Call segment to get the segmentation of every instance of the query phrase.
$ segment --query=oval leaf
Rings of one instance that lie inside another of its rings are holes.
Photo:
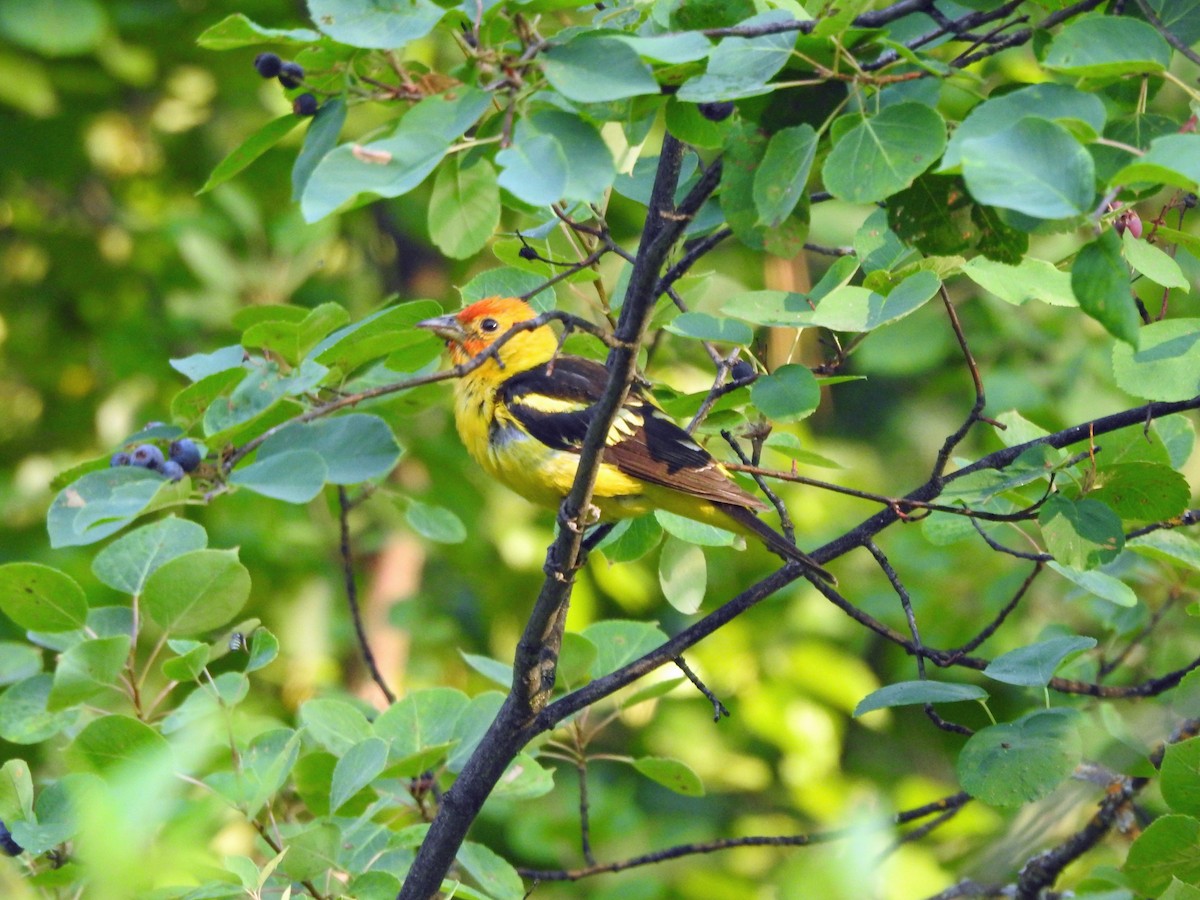
[[[22,628],[35,631],[56,632],[73,630],[85,626],[88,607],[83,590],[72,578],[59,570],[38,563],[18,562],[0,566],[0,610]]]
[[[250,593],[250,572],[238,561],[237,550],[198,550],[179,556],[161,566],[147,580],[142,600],[144,612],[169,634],[184,636],[212,630],[231,621],[244,605]]]

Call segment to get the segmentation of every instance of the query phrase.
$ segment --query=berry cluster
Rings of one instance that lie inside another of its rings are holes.
[[[285,89],[292,89],[301,86],[305,76],[304,68],[295,62],[282,60],[278,55],[270,52],[264,52],[255,57],[254,66],[259,75],[266,79],[276,78]],[[314,116],[318,110],[318,101],[312,93],[302,93],[293,99],[293,111],[298,116]]]
[[[167,457],[158,446],[151,444],[138,445],[132,452],[119,451],[110,458],[110,467],[131,466],[146,468],[159,473],[173,481],[180,481],[185,474],[194,471],[202,461],[199,447],[189,438],[182,438],[170,443]]]

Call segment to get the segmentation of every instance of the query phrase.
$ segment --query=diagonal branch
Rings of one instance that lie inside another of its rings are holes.
[[[668,134],[664,139],[646,221],[608,361],[609,381],[584,438],[574,483],[559,512],[559,533],[547,552],[545,580],[515,652],[513,685],[496,717],[444,799],[400,891],[397,900],[426,900],[438,890],[467,832],[487,797],[530,735],[530,725],[545,706],[553,686],[565,618],[576,570],[583,564],[583,531],[589,523],[590,500],[608,433],[636,374],[637,352],[656,299],[654,289],[669,252],[699,208],[720,183],[720,162],[712,164],[677,208],[674,203],[684,146]]]

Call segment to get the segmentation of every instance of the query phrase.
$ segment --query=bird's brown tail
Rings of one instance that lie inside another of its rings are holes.
[[[718,508],[746,530],[761,539],[768,549],[785,559],[795,561],[801,564],[816,576],[832,585],[837,585],[837,579],[812,558],[800,550],[762,520],[751,509],[731,504],[717,504]]]

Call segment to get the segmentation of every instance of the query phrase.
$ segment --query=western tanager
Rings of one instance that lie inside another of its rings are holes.
[[[559,353],[559,340],[548,324],[512,335],[495,356],[457,380],[455,418],[458,431],[468,451],[487,473],[534,503],[556,508],[570,490],[576,474],[580,448],[608,379],[608,369],[594,360]],[[611,428],[591,499],[603,521],[632,517],[660,509],[759,539],[782,558],[798,561],[820,578],[833,582],[830,574],[755,515],[768,506],[736,484],[722,466],[684,430],[669,419],[635,383]],[[445,339],[453,363],[462,364],[483,352],[515,324],[534,318],[537,314],[520,299],[493,297],[476,302],[457,312],[416,323]]]

